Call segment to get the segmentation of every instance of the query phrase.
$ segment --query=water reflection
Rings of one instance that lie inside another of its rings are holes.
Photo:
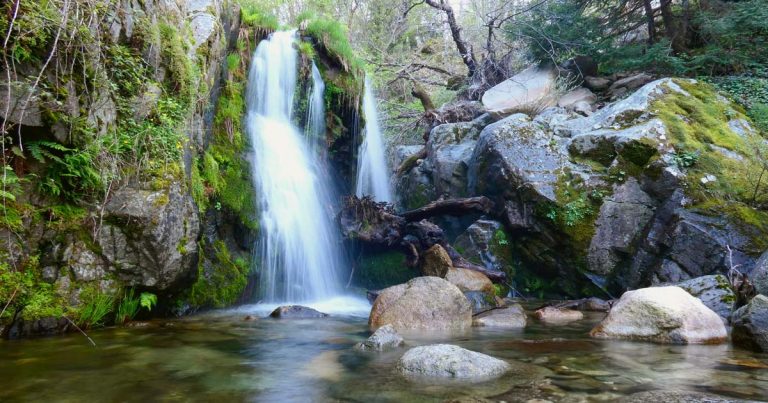
[[[98,346],[94,349],[79,335],[43,339],[0,342],[0,401],[261,401],[265,402],[308,401],[441,401],[447,398],[479,397],[518,402],[536,398],[558,401],[609,401],[634,392],[658,389],[692,390],[739,398],[759,400],[768,396],[768,356],[750,353],[727,346],[666,346],[644,343],[591,340],[585,335],[601,315],[590,315],[583,321],[562,326],[544,326],[532,319],[525,331],[497,331],[480,327],[449,342],[508,360],[513,368],[510,374],[495,381],[473,384],[406,381],[391,370],[404,350],[377,354],[356,352],[351,347],[368,335],[366,318],[344,314],[321,320],[280,321],[264,318],[270,307],[252,306],[236,310],[212,313],[175,321],[155,322],[141,328],[117,328],[91,332]],[[435,341],[423,338],[409,338],[411,346]],[[248,313],[259,313],[260,320],[243,320]]]

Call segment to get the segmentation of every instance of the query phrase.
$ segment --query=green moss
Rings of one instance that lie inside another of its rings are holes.
[[[198,266],[197,280],[190,289],[189,302],[193,307],[210,307],[221,308],[234,304],[241,296],[247,284],[250,271],[250,264],[242,258],[233,258],[230,252],[222,241],[217,241],[212,245],[215,259],[211,259],[213,266],[209,271],[204,270],[202,258]],[[200,250],[205,250],[201,243]]]
[[[67,313],[68,309],[66,302],[57,294],[53,285],[43,282],[41,278],[39,266],[39,256],[33,255],[17,269],[10,267],[6,261],[0,261],[0,310],[5,309],[0,317],[0,321],[10,321],[18,311],[24,320],[34,320],[49,317],[62,317]]]
[[[404,255],[398,252],[391,252],[365,254],[360,258],[355,276],[355,283],[359,286],[369,289],[382,289],[393,285],[405,283],[418,275],[415,271],[406,265]]]
[[[727,102],[709,85],[680,80],[675,82],[691,95],[689,96],[670,92],[653,103],[652,107],[667,127],[678,155],[683,153],[697,155],[695,163],[685,167],[684,183],[686,194],[703,213],[720,216],[725,215],[731,218],[749,234],[765,233],[767,213],[754,207],[760,201],[755,199],[758,176],[762,167],[761,149],[762,139],[755,135],[741,136],[730,129],[728,122],[733,119],[747,119],[738,108]],[[768,247],[762,236],[752,235],[753,247]],[[717,150],[715,146],[737,153],[742,159],[729,158]],[[702,183],[701,179],[708,175],[714,175],[717,179],[713,182]]]
[[[741,233],[749,238],[750,243],[748,246],[749,251],[757,255],[761,254],[768,249],[768,237],[764,236],[768,233],[768,212],[754,208],[741,202],[725,199],[719,199],[711,198],[694,206],[697,212],[714,217],[721,217],[726,216],[735,224]]]

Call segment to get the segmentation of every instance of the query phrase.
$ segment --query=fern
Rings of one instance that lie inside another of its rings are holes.
[[[149,311],[151,311],[152,307],[156,305],[157,303],[157,296],[154,294],[147,292],[143,292],[140,296],[140,304],[141,306]]]

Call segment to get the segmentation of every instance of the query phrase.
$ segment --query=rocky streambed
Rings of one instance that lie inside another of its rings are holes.
[[[340,310],[349,300],[314,307],[331,316],[306,319],[276,319],[268,317],[274,306],[248,305],[235,310],[218,311],[171,321],[139,322],[132,327],[103,329],[89,333],[96,346],[77,333],[61,337],[0,343],[0,400],[156,401],[161,400],[204,401],[442,401],[447,400],[525,402],[535,398],[551,401],[667,401],[678,398],[699,401],[709,394],[708,401],[761,400],[768,396],[768,355],[745,351],[728,343],[716,345],[675,345],[590,338],[589,333],[607,314],[599,312],[584,312],[583,319],[553,323],[537,319],[532,313],[543,301],[523,301],[528,320],[525,328],[470,327],[451,335],[425,337],[403,331],[404,344],[394,343],[383,351],[354,348],[369,337],[368,305],[360,302],[355,308]],[[398,370],[406,355],[418,356],[413,348],[437,344],[453,345],[500,360],[506,368],[505,374],[480,381],[454,378],[411,377]]]

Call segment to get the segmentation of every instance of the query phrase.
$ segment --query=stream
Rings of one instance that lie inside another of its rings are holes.
[[[383,353],[359,352],[352,347],[370,334],[367,325],[367,302],[356,300],[337,300],[314,307],[334,313],[329,318],[306,320],[276,320],[267,317],[274,305],[249,305],[229,310],[215,311],[175,320],[139,322],[128,328],[109,328],[88,332],[96,344],[95,348],[79,333],[50,338],[0,342],[0,401],[148,401],[381,402],[442,401],[447,398],[482,397],[511,402],[538,398],[554,401],[612,401],[626,394],[655,389],[697,391],[744,399],[760,400],[768,396],[768,355],[757,355],[725,344],[714,346],[676,346],[590,339],[586,334],[604,315],[600,313],[588,313],[584,320],[563,326],[547,326],[530,317],[528,326],[520,331],[474,328],[466,335],[429,339],[406,336],[407,347],[438,342],[447,342],[510,361],[513,371],[497,380],[474,384],[453,381],[424,383],[409,381],[394,372],[394,365],[406,348]],[[348,310],[332,310],[340,306],[349,306]],[[532,308],[541,304],[531,302],[525,307]]]

